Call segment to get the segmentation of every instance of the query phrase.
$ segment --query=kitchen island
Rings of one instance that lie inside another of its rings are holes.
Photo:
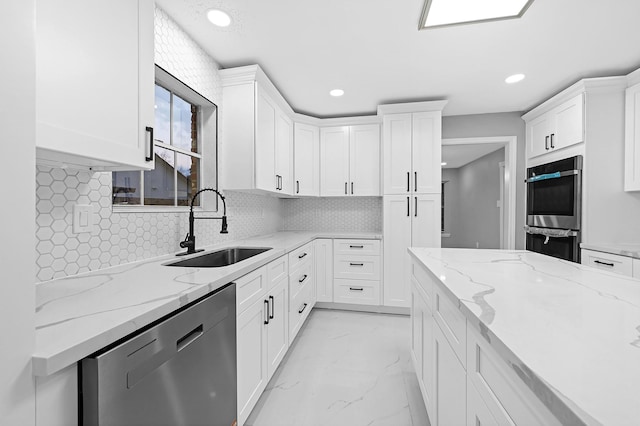
[[[423,361],[416,368],[433,425],[443,424],[450,409],[438,396],[451,396],[451,389],[441,388],[438,364],[448,352],[436,352],[444,348],[457,356],[452,364],[462,372],[452,380],[461,383],[455,391],[464,402],[466,393],[466,424],[473,424],[483,416],[491,423],[537,424],[541,421],[559,424],[601,424],[614,425],[635,424],[640,416],[640,280],[601,271],[585,266],[526,251],[410,248],[412,290],[419,303],[412,304],[413,344],[414,362]],[[416,347],[415,329],[423,330],[420,349]],[[429,330],[433,331],[433,344],[428,343]],[[415,318],[418,314],[427,319],[421,323]]]

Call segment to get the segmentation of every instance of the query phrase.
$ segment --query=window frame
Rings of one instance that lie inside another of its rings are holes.
[[[199,176],[198,189],[209,187],[218,188],[218,106],[214,103],[156,64],[155,69],[155,84],[161,87],[189,103],[198,107],[197,118],[198,138],[197,143],[199,152],[196,153],[179,148],[170,144],[154,141],[154,146],[167,149],[175,153],[188,155],[199,160]],[[174,172],[174,205],[154,205],[140,204],[136,205],[112,204],[112,211],[116,213],[132,213],[189,212],[190,206],[177,206],[177,172]],[[208,200],[212,197],[204,197],[200,202],[200,206],[194,206],[194,211],[210,212],[214,213],[218,212],[218,199]],[[144,171],[140,171],[140,198],[144,204]],[[214,143],[209,146],[205,147],[205,138],[214,138]],[[171,107],[171,118],[173,115],[173,108]]]

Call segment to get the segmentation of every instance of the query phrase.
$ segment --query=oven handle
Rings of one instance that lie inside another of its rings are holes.
[[[544,174],[536,176],[531,177],[525,180],[526,183],[533,183],[539,181],[558,178],[563,177],[577,175],[581,175],[581,170],[570,170],[566,171],[558,172]]]
[[[547,228],[533,227],[525,225],[524,230],[525,228],[526,233],[534,235],[535,234],[542,235],[548,237],[555,238],[574,237],[578,236],[578,231],[571,230],[567,229],[551,229]]]

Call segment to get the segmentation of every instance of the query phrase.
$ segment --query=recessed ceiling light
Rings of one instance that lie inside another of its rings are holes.
[[[420,28],[426,28],[452,25],[475,22],[508,19],[521,17],[534,0],[426,0],[422,13],[420,24]]]
[[[212,9],[207,12],[207,17],[211,23],[217,26],[221,27],[225,27],[229,26],[231,22],[231,18],[226,12],[216,9]]]
[[[340,89],[334,89],[329,92],[331,96],[335,97],[339,97],[344,95],[344,90]]]
[[[505,79],[505,82],[509,84],[513,84],[522,81],[525,77],[525,75],[523,74],[515,74],[510,76]]]
[[[447,162],[441,162],[441,166],[446,166],[447,164]]]

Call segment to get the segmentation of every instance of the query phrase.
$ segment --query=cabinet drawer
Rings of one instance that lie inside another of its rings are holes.
[[[411,261],[411,277],[418,283],[427,304],[431,310],[433,306],[433,287],[434,287],[431,275],[429,273],[422,265],[412,258]]]
[[[468,364],[467,373],[468,389],[477,391],[478,395],[499,425],[560,425],[560,423],[517,375],[511,366],[490,346],[473,326],[469,323],[467,351]]]
[[[456,304],[454,304],[446,294],[445,295],[437,285],[434,289],[434,304],[433,311],[436,322],[437,323],[456,354],[462,365],[466,369],[466,319]]]
[[[291,298],[294,298],[303,287],[313,282],[313,264],[310,262],[306,262],[293,273],[289,275],[289,293]]]
[[[606,270],[628,276],[633,276],[633,259],[629,257],[583,249],[582,252],[582,259],[581,263],[587,265],[603,270]]]
[[[380,255],[380,240],[342,239],[334,239],[334,254],[339,255]]]
[[[368,305],[376,306],[380,305],[380,281],[341,279],[334,279],[334,301],[338,303],[346,303]]]
[[[285,277],[289,275],[288,261],[288,257],[289,256],[285,255],[271,262],[267,265],[268,289],[270,290],[279,282]]]
[[[306,283],[295,296],[290,299],[289,310],[289,342],[292,343],[299,330],[302,326],[312,308],[312,297],[311,292],[313,287],[310,283]]]
[[[380,256],[367,256],[345,255],[336,255],[334,258],[334,277],[344,279],[380,280]]]
[[[289,267],[289,272],[290,274],[294,271],[303,263],[309,261],[312,257],[313,252],[313,248],[312,243],[308,243],[304,245],[289,253],[288,257]]]
[[[236,297],[237,313],[239,314],[256,301],[266,295],[267,289],[267,267],[264,266],[256,270],[235,280],[236,286]]]

